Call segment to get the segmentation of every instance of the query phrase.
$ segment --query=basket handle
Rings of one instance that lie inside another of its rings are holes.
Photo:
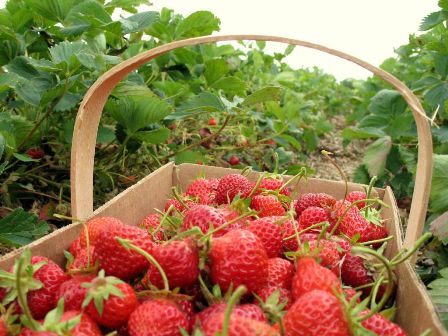
[[[93,173],[96,137],[100,119],[105,103],[114,87],[128,74],[142,65],[161,55],[178,48],[207,43],[223,41],[253,40],[279,42],[318,50],[352,62],[370,71],[390,84],[402,95],[411,109],[417,126],[418,138],[418,160],[415,185],[404,245],[410,248],[422,232],[428,204],[432,172],[432,140],[430,128],[425,112],[419,100],[406,85],[389,73],[353,56],[331,48],[305,41],[283,37],[260,35],[217,35],[193,38],[176,41],[159,46],[130,58],[115,66],[98,78],[87,92],[80,106],[76,119],[73,136],[71,156],[71,192],[72,214],[74,218],[86,219],[93,211]]]

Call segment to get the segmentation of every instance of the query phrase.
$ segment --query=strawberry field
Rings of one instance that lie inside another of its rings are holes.
[[[378,78],[338,80],[318,68],[293,69],[283,59],[295,51],[293,46],[285,46],[283,53],[268,53],[264,42],[245,42],[210,44],[180,49],[161,56],[128,75],[114,90],[106,103],[97,136],[94,176],[95,207],[103,204],[156,169],[171,161],[272,172],[276,174],[296,175],[341,180],[344,171],[348,180],[378,187],[392,186],[405,224],[411,200],[415,177],[417,133],[411,112],[401,95]],[[141,52],[172,41],[219,32],[220,20],[212,12],[200,11],[184,17],[167,8],[160,11],[136,11],[142,0],[113,0],[106,3],[90,0],[9,0],[0,13],[0,244],[2,254],[31,242],[71,222],[70,195],[70,153],[75,116],[85,93],[100,75],[115,65]],[[420,99],[431,122],[434,147],[434,163],[430,202],[425,229],[433,234],[421,247],[416,268],[447,322],[448,295],[444,289],[448,284],[448,222],[431,225],[433,221],[448,210],[448,47],[448,1],[439,0],[439,12],[422,14],[422,23],[409,38],[409,44],[397,47],[395,53],[380,66],[403,81]],[[237,190],[242,198],[237,206],[255,212],[259,218],[251,222],[256,235],[263,217],[286,216],[291,210],[288,187],[265,185]],[[184,220],[185,230],[199,226],[205,235],[210,230],[200,223],[185,224],[184,210],[193,207],[186,202],[197,202],[203,205],[227,203],[228,199],[205,201],[196,197],[215,197],[216,186],[204,194],[192,192],[193,199],[179,195],[156,220],[158,240],[168,240],[180,233],[160,230],[161,217],[179,226],[179,220]],[[377,305],[370,292],[372,287],[380,299],[387,286],[369,279],[374,284],[346,303],[351,306],[358,299],[368,298],[372,313],[363,313],[355,318],[357,327],[370,319],[359,316],[377,312],[384,306],[390,308],[389,291],[381,305]],[[299,231],[323,222],[333,224],[324,211],[316,210],[308,215],[312,223],[300,223],[306,210],[294,207]],[[143,284],[145,290],[169,288],[158,272]],[[388,234],[360,239],[348,230],[342,233],[354,244],[385,239]],[[224,293],[230,287],[212,272],[205,287],[213,291],[218,283]],[[303,239],[318,242],[305,244],[307,254],[332,229],[317,226],[321,236]],[[248,287],[242,283],[252,293],[266,299],[276,290]],[[367,218],[376,205],[372,202],[356,208]],[[270,195],[281,203],[267,205],[257,190]],[[277,311],[270,311],[270,324],[279,327]],[[227,299],[237,300],[241,293],[231,288]],[[346,200],[358,205],[367,194]],[[227,214],[217,225],[230,222],[235,218]],[[23,263],[37,263],[36,259],[25,256]],[[331,246],[323,249],[341,250],[329,239]],[[323,266],[304,261],[310,269]],[[343,285],[362,286],[367,284],[352,284],[342,278]],[[273,297],[278,301],[285,293],[281,290]],[[144,228],[154,233],[149,219]],[[115,20],[118,9],[127,14]],[[175,217],[168,212],[181,206]],[[106,270],[106,276],[123,276]],[[189,287],[182,284],[170,283],[171,287]],[[293,229],[286,238],[299,234]],[[322,265],[327,269],[334,272],[332,265]],[[301,296],[293,290],[294,301]],[[209,325],[211,335],[217,326]],[[280,257],[277,250],[270,258]],[[282,181],[275,174],[271,180]],[[31,319],[32,329],[39,329]],[[333,207],[336,200],[332,201],[326,207]],[[322,206],[321,200],[311,206]],[[87,267],[83,263],[74,269]],[[100,323],[104,328],[116,328]],[[333,154],[324,156],[322,150]]]

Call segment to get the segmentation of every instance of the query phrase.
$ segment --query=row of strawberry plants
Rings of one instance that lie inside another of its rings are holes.
[[[114,91],[106,106],[97,137],[97,155],[95,171],[95,200],[99,205],[157,167],[169,161],[241,166],[249,165],[259,170],[276,168],[295,174],[306,162],[306,153],[317,148],[320,135],[333,131],[327,116],[350,110],[351,87],[337,83],[333,77],[317,69],[293,70],[283,60],[294,49],[286,46],[285,53],[272,55],[266,52],[264,43],[241,42],[242,45],[213,44],[178,50],[160,57],[129,75]],[[22,207],[59,226],[66,223],[52,217],[53,213],[69,215],[69,179],[70,145],[77,108],[88,88],[99,76],[114,65],[143,51],[173,40],[209,34],[219,30],[220,21],[211,12],[199,11],[185,18],[169,10],[136,12],[141,0],[104,2],[87,0],[57,2],[51,1],[10,0],[0,12],[0,170],[2,216],[16,209],[2,221],[0,239],[3,244],[19,246],[51,230],[47,224],[17,208]],[[120,19],[114,19],[117,9],[128,13]],[[20,220],[21,226],[14,225]]]

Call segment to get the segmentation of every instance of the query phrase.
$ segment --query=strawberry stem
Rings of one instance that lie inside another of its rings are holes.
[[[375,244],[382,243],[392,240],[395,237],[391,236],[387,236],[387,237],[380,239],[374,240],[358,243],[358,244],[363,246],[367,246]]]
[[[196,235],[200,235],[202,236],[203,234],[200,228],[196,226],[188,230],[184,231],[180,233],[168,240],[163,242],[163,245],[165,245],[173,241],[185,238],[191,236]]]
[[[394,267],[408,259],[425,243],[428,239],[432,237],[432,234],[429,232],[427,232],[421,236],[416,242],[413,247],[410,251],[405,250],[404,248],[403,253],[401,253],[393,258],[390,263],[391,267]]]
[[[366,196],[367,199],[371,198],[371,196],[372,190],[374,185],[378,179],[377,176],[373,176],[369,184],[367,189]],[[365,208],[365,210],[366,215],[368,214],[370,206],[369,207],[367,202]]]
[[[142,255],[158,270],[162,278],[164,286],[164,291],[169,291],[169,283],[166,274],[161,266],[153,256],[141,248],[133,244],[130,240],[121,238],[122,237],[116,237],[116,239],[125,249],[129,250],[133,250]]]
[[[317,223],[310,226],[302,230],[298,231],[299,235],[300,235],[307,232],[325,225],[327,222],[325,221],[323,222]],[[294,235],[289,236],[283,239],[283,241],[289,240],[294,238],[296,237],[295,233]]]
[[[341,168],[334,159],[333,159],[329,156],[334,154],[325,150],[320,151],[338,171],[343,180],[345,184],[345,189],[344,196],[343,198],[345,199],[348,193],[348,179],[346,175],[342,170]]]
[[[266,173],[262,173],[258,178],[254,186],[251,191],[247,197],[247,198],[251,198],[258,188],[261,183],[261,182],[264,178],[266,175]]]
[[[230,320],[233,307],[235,306],[241,297],[241,296],[247,292],[247,288],[244,286],[239,286],[233,293],[230,298],[227,305],[224,318],[221,336],[228,336]]]
[[[22,277],[21,275],[26,272],[29,271],[28,267],[30,263],[29,261],[31,257],[31,252],[27,249],[19,258],[17,264],[16,275],[15,273],[16,278],[16,282],[17,298],[20,306],[25,316],[25,318],[31,328],[35,331],[41,330],[41,326],[33,317],[27,302],[27,290],[24,291],[23,282],[27,277]]]
[[[180,194],[179,193],[176,187],[172,187],[172,190],[173,196],[185,209],[189,210],[190,208],[184,201]]]
[[[303,177],[307,178],[307,172],[305,167],[302,167],[299,172],[299,173],[294,176],[282,185],[280,189],[278,191],[279,193],[287,187],[297,180],[296,183],[297,185]]]
[[[387,274],[387,284],[386,289],[379,303],[374,306],[369,313],[360,317],[360,321],[368,319],[376,313],[380,311],[387,302],[389,298],[392,293],[394,284],[393,279],[393,274],[391,266],[389,261],[385,257],[373,250],[362,246],[353,246],[351,251],[353,254],[360,253],[364,253],[373,256],[379,260],[384,266],[386,270]],[[380,277],[378,282],[380,286],[384,278],[384,277]],[[372,296],[372,300],[375,300],[376,296]]]
[[[164,223],[167,219],[168,215],[172,210],[175,207],[172,205],[170,205],[166,212],[165,212],[161,218],[159,223],[155,229],[151,234],[154,240],[156,239],[156,235],[164,225]]]

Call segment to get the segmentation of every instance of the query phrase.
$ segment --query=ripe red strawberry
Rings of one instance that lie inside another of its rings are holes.
[[[334,226],[337,222],[338,218],[343,217],[337,229],[337,233],[342,233],[352,239],[355,235],[359,234],[358,242],[366,242],[381,239],[387,237],[387,230],[384,225],[378,225],[368,222],[362,215],[357,207],[351,207],[345,215],[346,216],[342,217],[347,209],[352,204],[344,200],[345,201],[337,201],[333,206],[331,217]]]
[[[87,233],[88,235],[90,245],[95,245],[100,231],[107,226],[112,225],[124,225],[124,223],[118,219],[113,217],[97,217],[86,221],[85,226],[80,235],[80,244],[82,248],[87,246]]]
[[[209,125],[213,126],[217,124],[217,122],[215,118],[210,118],[208,121],[208,125]]]
[[[61,298],[64,299],[64,311],[77,310],[82,310],[82,304],[86,296],[88,289],[82,286],[85,283],[90,283],[95,277],[95,275],[76,275],[66,281],[62,283],[55,295],[55,306]]]
[[[163,226],[159,228],[160,224],[161,216],[160,214],[151,214],[147,216],[146,216],[138,226],[139,227],[145,230],[153,237],[155,241],[160,241],[164,240],[164,230]],[[159,230],[153,236],[153,232],[157,229]]]
[[[277,291],[279,294],[278,304],[284,304],[283,310],[288,310],[291,306],[293,302],[291,292],[290,290],[281,287],[271,286],[267,286],[263,288],[262,288],[257,294],[260,299],[264,302],[265,302]]]
[[[294,266],[291,262],[285,259],[279,258],[272,258],[268,260],[268,277],[267,286],[276,287],[280,287],[289,290],[291,289],[292,279],[295,271]]]
[[[89,283],[85,285],[88,290],[86,298],[82,304],[86,311],[98,324],[110,328],[117,328],[125,324],[131,314],[138,305],[137,297],[132,287],[128,284],[112,276],[105,277],[101,270],[97,277]]]
[[[344,287],[343,290],[344,295],[346,300],[349,301],[357,294],[356,290],[350,287]],[[359,297],[358,297],[356,301],[357,304],[361,303],[361,301]]]
[[[286,333],[286,336],[347,336],[351,335],[343,310],[339,301],[334,295],[326,291],[318,290],[313,290],[306,293],[296,300],[286,314],[283,321]]]
[[[294,300],[296,300],[306,293],[316,289],[329,292],[333,294],[335,290],[341,292],[341,283],[337,276],[330,270],[318,264],[316,260],[310,257],[302,257],[297,262],[297,269],[292,282],[292,296]]]
[[[378,313],[376,313],[367,319],[362,321],[361,323],[363,327],[373,332],[377,335],[382,336],[407,336],[407,334],[401,327],[394,323],[386,319],[385,317]],[[368,313],[368,311],[365,311],[360,314],[362,316]]]
[[[351,192],[350,192],[346,195],[345,200],[349,201],[350,203],[354,203],[352,202],[363,200],[367,198],[367,194],[365,192],[361,191],[353,191]],[[366,203],[365,202],[361,202],[356,204],[359,210],[360,209],[364,208],[366,205]]]
[[[121,224],[111,224],[101,230],[98,235],[93,255],[93,258],[99,262],[100,268],[104,269],[107,275],[112,275],[124,280],[128,280],[132,279],[143,272],[147,268],[149,264],[146,258],[142,255],[134,251],[128,251],[117,241],[117,237],[130,240],[135,245],[141,248],[151,254],[154,244],[148,233],[144,230],[136,227]]]
[[[156,335],[180,335],[179,329],[182,328],[188,331],[189,325],[187,317],[175,303],[166,299],[157,299],[153,300],[149,300],[144,302],[133,311],[128,320],[128,328],[129,336]]]
[[[219,236],[224,234],[235,229],[241,228],[245,228],[250,217],[246,217],[242,218],[235,222],[234,221],[236,218],[241,216],[241,213],[233,208],[232,205],[225,205],[220,208],[218,208],[218,210],[224,217],[226,222],[233,221],[232,224],[229,225],[221,231],[219,233],[215,234],[215,236]]]
[[[185,315],[187,318],[189,325],[188,329],[186,331],[191,332],[194,326],[195,316],[194,307],[192,301],[186,300],[180,300],[175,302],[179,308]]]
[[[268,322],[268,321],[262,310],[258,305],[254,304],[242,304],[240,305],[235,305],[232,310],[232,314],[258,321],[263,322]],[[195,318],[197,324],[201,325],[212,315],[224,313],[227,308],[227,303],[217,303],[203,310],[196,314]]]
[[[228,336],[251,336],[255,335],[260,336],[280,336],[279,332],[272,327],[267,322],[262,322],[238,315],[232,312],[229,323]],[[220,333],[222,330],[225,314],[223,313],[217,313],[209,316],[202,324],[201,329],[204,335],[205,336],[214,336]]]
[[[80,322],[74,327],[68,330],[60,330],[60,333],[49,331],[34,331],[26,327],[21,330],[20,336],[55,336],[62,335],[85,336],[99,336],[103,335],[97,324],[95,322],[89,315],[83,313],[79,310],[71,310],[63,313],[60,320],[53,323],[59,322],[58,325],[54,325],[51,327],[60,329],[68,326],[61,323],[66,322],[75,318],[81,314]]]
[[[325,193],[308,193],[300,196],[297,201],[295,205],[295,210],[298,217],[306,208],[313,206],[324,208],[328,208],[332,206],[336,202],[335,198]]]
[[[273,258],[279,256],[282,248],[282,234],[281,230],[280,225],[276,223],[276,217],[262,217],[264,218],[257,219],[250,222],[247,229],[252,232],[260,239],[262,243],[265,248],[269,258]]]
[[[218,185],[216,192],[215,200],[217,204],[225,204],[229,203],[239,194],[243,195],[247,195],[251,190],[251,184],[249,180],[244,176],[240,174],[230,174],[221,178]]]
[[[329,221],[329,217],[328,212],[326,209],[320,207],[312,206],[307,208],[301,213],[301,214],[299,218],[299,225],[301,230],[309,227],[315,224],[316,224]]]
[[[32,158],[32,159],[37,160],[44,158],[45,152],[42,148],[37,147],[35,148],[31,148],[26,151],[26,154]]]
[[[284,216],[286,213],[286,211],[281,203],[276,196],[272,195],[257,195],[252,198],[250,206],[253,210],[257,211],[259,217],[276,216]]]
[[[81,249],[77,254],[72,262],[68,262],[67,267],[67,272],[71,272],[72,273],[78,271],[88,270],[92,268],[96,263],[96,262],[93,256],[94,254],[94,246],[90,246],[90,247],[88,251],[87,247]],[[89,256],[89,252],[90,250],[90,259]]]
[[[277,191],[281,189],[280,194],[287,196],[291,196],[291,190],[287,187],[280,189],[282,188],[284,184],[282,180],[280,179],[272,178],[268,177],[270,178],[266,178],[262,179],[258,188],[257,193],[259,193],[264,190]]]
[[[224,292],[227,290],[232,283],[235,289],[240,285],[245,285],[249,291],[257,291],[266,285],[268,274],[268,259],[267,254],[259,238],[251,232],[246,230],[238,229],[227,233],[221,237],[212,240],[209,255],[211,267],[211,277],[214,284],[218,284]]]
[[[76,257],[79,252],[79,251],[83,249],[80,242],[81,241],[81,237],[80,236],[74,240],[70,246],[68,252],[69,250],[69,253],[75,257]]]
[[[31,264],[35,265],[41,262],[46,263],[35,272],[34,271],[33,278],[41,282],[43,286],[42,288],[28,292],[27,297],[28,301],[28,305],[34,318],[37,319],[42,319],[51,310],[56,307],[54,298],[60,286],[69,278],[57,264],[45,257],[39,256],[31,256]]]
[[[170,288],[183,287],[192,285],[197,281],[199,273],[199,260],[198,249],[192,240],[188,239],[187,240],[173,241],[166,244],[158,245],[153,249],[152,254],[164,271],[168,279]],[[164,288],[162,277],[156,267],[152,265],[150,265],[148,270],[142,281],[146,286],[153,285],[160,289]]]
[[[171,205],[172,206],[180,212],[182,213],[187,210],[176,198],[171,198],[170,200],[169,198],[165,204],[164,211],[167,212]],[[192,207],[197,204],[195,202],[185,197],[185,194],[183,200],[187,207],[191,208]]]
[[[340,273],[341,259],[337,243],[323,239],[318,242],[317,240],[312,240],[308,241],[308,245],[310,250],[310,255],[317,257],[320,261],[320,265],[325,267],[331,270],[338,277]],[[316,252],[318,253],[316,256]]]
[[[0,319],[0,336],[8,336],[9,334],[8,329],[4,320],[3,316],[1,316]]]
[[[234,155],[232,155],[229,159],[229,164],[232,165],[238,165],[240,162],[240,160],[238,156]]]
[[[295,220],[287,219],[286,217],[280,218],[282,217],[278,217],[280,222],[282,222],[281,226],[282,234],[282,246],[283,252],[296,251],[298,248],[297,238],[287,239],[285,239],[292,236],[296,233],[294,227],[296,227],[298,232],[299,231],[300,231],[299,225],[297,221]]]
[[[223,214],[220,210],[207,205],[195,205],[189,210],[185,212],[185,216],[183,221],[182,230],[185,231],[191,228],[196,226],[200,228],[203,233],[207,233],[211,225],[215,228],[222,226],[226,221]],[[224,233],[219,231],[215,234],[218,236]]]
[[[212,204],[214,200],[215,190],[213,189],[213,185],[211,181],[207,179],[203,178],[199,178],[190,183],[187,188],[185,194],[193,198],[197,198],[198,204],[204,204],[208,205]]]
[[[368,261],[363,258],[359,256],[350,254],[348,253],[345,257],[341,267],[341,275],[343,283],[352,287],[356,287],[365,285],[373,283],[375,281],[374,274],[370,269],[371,268]],[[381,298],[385,291],[386,287],[383,283],[379,288],[377,297]],[[363,298],[369,295],[372,287],[366,287],[361,290],[363,293]]]

